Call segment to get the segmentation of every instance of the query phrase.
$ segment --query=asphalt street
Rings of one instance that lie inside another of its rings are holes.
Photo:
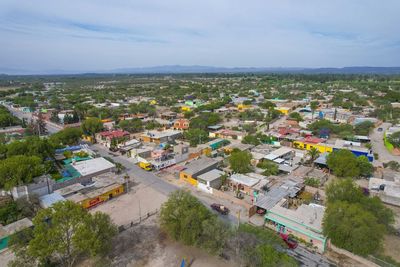
[[[396,156],[390,153],[385,147],[383,139],[384,133],[391,125],[390,123],[382,123],[382,124],[374,129],[370,135],[371,143],[373,152],[378,154],[379,156],[377,163],[381,163],[391,161],[395,161],[400,162],[400,156]],[[379,128],[382,128],[382,130],[378,131]]]

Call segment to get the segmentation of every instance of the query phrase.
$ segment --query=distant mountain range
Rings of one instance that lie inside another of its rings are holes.
[[[4,68],[0,68],[0,74],[11,75],[57,75],[80,74],[160,74],[180,74],[211,73],[284,73],[307,74],[383,74],[387,75],[394,74],[400,74],[400,67],[376,67],[360,66],[337,68],[286,68],[250,67],[218,67],[194,65],[190,66],[178,65],[168,65],[164,66],[145,67],[125,68],[121,68],[110,70],[99,70],[77,71],[59,70],[39,71]]]

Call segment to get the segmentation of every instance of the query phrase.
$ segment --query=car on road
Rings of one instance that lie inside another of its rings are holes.
[[[215,203],[213,203],[212,205],[211,203],[211,208],[219,213],[223,215],[227,215],[229,213],[229,209],[223,205]]]
[[[377,132],[382,132],[383,131],[383,127],[382,129],[381,127],[377,129],[379,131]]]

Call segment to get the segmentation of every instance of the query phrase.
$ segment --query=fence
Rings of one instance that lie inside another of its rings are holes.
[[[134,220],[127,224],[119,225],[118,228],[119,233],[121,233],[122,232],[138,225],[145,221],[152,216],[158,214],[159,210],[157,208],[156,210],[149,212],[146,214]]]
[[[379,267],[379,265],[374,262],[371,261],[360,256],[354,254],[344,249],[339,248],[331,244],[330,247],[331,250],[339,254],[341,254],[346,256],[362,264],[362,266],[375,267]]]

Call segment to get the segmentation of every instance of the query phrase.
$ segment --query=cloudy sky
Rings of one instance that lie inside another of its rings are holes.
[[[237,67],[332,67],[355,66],[400,66],[400,0],[394,0],[248,0],[194,0],[133,0],[129,1],[113,0],[0,0],[0,68],[33,70],[37,71],[60,70],[84,71],[91,70],[105,70],[117,68],[168,65],[199,65]]]

